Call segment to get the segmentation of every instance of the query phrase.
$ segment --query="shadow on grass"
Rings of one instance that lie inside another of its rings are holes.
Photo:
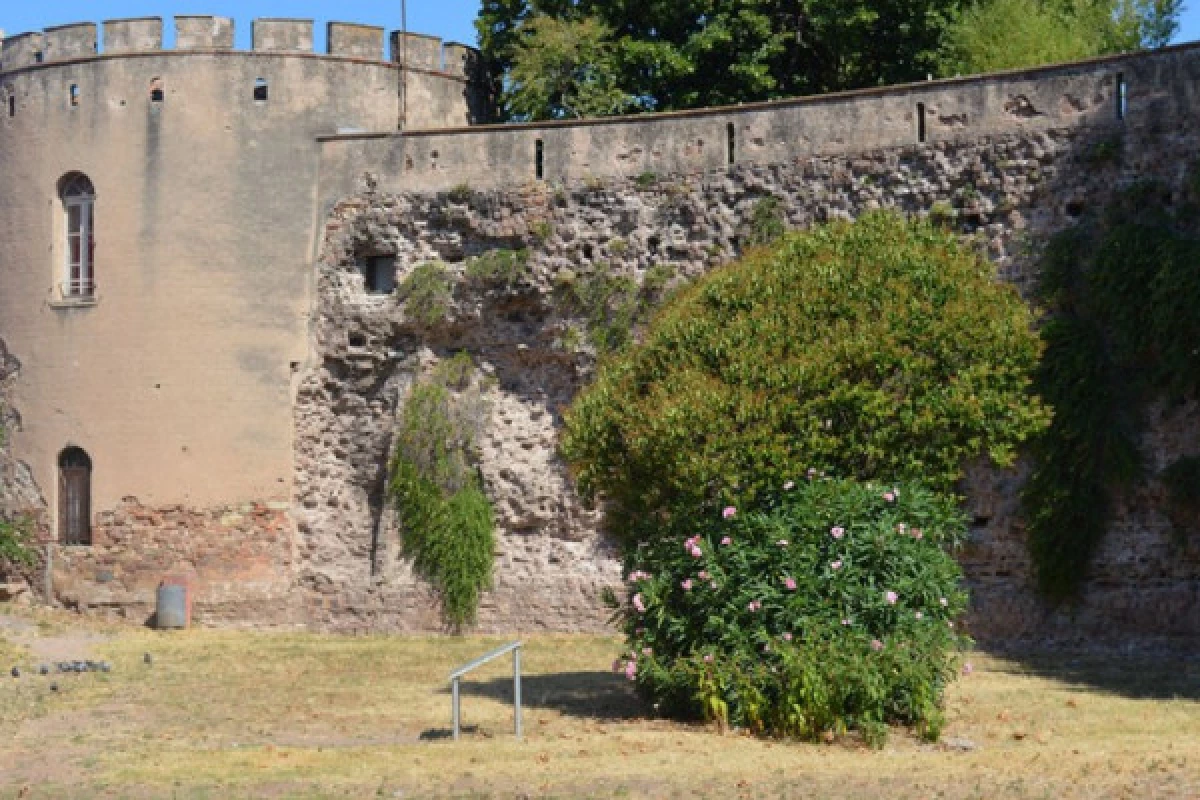
[[[1146,655],[1117,655],[1034,653],[995,653],[1012,667],[1001,665],[998,669],[1016,674],[1027,674],[1076,686],[1091,691],[1101,691],[1135,699],[1179,699],[1200,701],[1200,656],[1173,655],[1158,657]]]
[[[570,672],[535,675],[522,675],[522,706],[556,710],[564,715],[601,720],[626,720],[642,717],[644,708],[628,680],[611,672]],[[484,681],[461,681],[460,692],[465,697],[483,697],[511,704],[513,699],[513,684],[511,676]],[[442,692],[449,695],[450,690],[447,686]]]

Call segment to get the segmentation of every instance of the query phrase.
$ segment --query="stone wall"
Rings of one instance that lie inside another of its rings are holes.
[[[329,611],[316,620],[327,627],[371,625],[410,630],[437,627],[429,593],[398,558],[396,528],[383,503],[383,482],[393,424],[412,380],[458,350],[467,350],[496,382],[480,468],[500,523],[496,589],[486,597],[480,620],[484,630],[595,629],[605,620],[601,591],[619,587],[619,565],[595,515],[580,509],[554,445],[562,411],[593,371],[595,351],[587,344],[584,321],[562,299],[564,287],[605,271],[643,283],[650,270],[668,268],[677,281],[695,276],[736,256],[748,234],[752,211],[763,198],[778,198],[794,228],[883,207],[944,217],[997,264],[999,277],[1029,291],[1038,249],[1048,236],[1106,201],[1115,188],[1151,176],[1178,187],[1185,166],[1200,149],[1200,137],[1182,120],[1006,133],[968,141],[952,140],[684,174],[530,185],[513,190],[388,193],[367,174],[359,194],[338,204],[328,221],[320,263],[313,368],[304,378],[297,410],[297,489],[302,581]],[[1154,480],[1126,501],[1097,561],[1083,604],[1070,612],[1044,609],[1032,591],[1022,525],[1015,512],[1019,474],[974,467],[964,485],[975,524],[963,560],[975,599],[969,627],[984,642],[1013,645],[1038,640],[1140,641],[1200,634],[1200,573],[1194,553],[1174,549],[1158,500],[1161,492]],[[440,259],[456,278],[454,302],[445,322],[426,328],[406,314],[399,294],[379,296],[366,292],[360,267],[371,256],[395,256],[398,284],[419,264]],[[1145,447],[1157,471],[1174,452],[1200,452],[1200,417],[1191,405],[1154,422]],[[512,288],[478,288],[464,277],[471,258],[492,249],[525,247],[531,254],[527,271]]]
[[[184,578],[190,586],[194,602],[193,622],[200,625],[279,625],[303,622],[302,611],[292,599],[294,548],[294,527],[286,503],[252,504],[200,511],[177,506],[150,508],[132,498],[125,498],[115,509],[95,514],[91,547],[53,547],[51,570],[55,600],[79,610],[111,611],[139,622],[150,620],[156,604],[156,589],[165,577]]]

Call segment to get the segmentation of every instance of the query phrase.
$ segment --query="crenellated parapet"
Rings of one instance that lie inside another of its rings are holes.
[[[234,51],[235,20],[218,16],[186,15],[174,17],[175,39],[174,51],[163,49],[163,18],[155,17],[107,20],[100,25],[83,21],[0,39],[0,73],[29,67],[92,57],[163,52]],[[440,38],[417,33],[394,31],[387,37],[382,27],[337,21],[327,23],[327,45],[324,53],[314,54],[314,21],[306,19],[263,18],[252,21],[252,52],[264,53],[307,54],[390,63],[416,71],[439,73],[466,80],[475,79],[480,61],[478,51],[464,44],[443,42]]]

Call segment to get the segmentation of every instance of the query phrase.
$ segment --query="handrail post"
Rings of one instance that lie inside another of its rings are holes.
[[[460,701],[459,678],[455,677],[452,682],[452,703],[453,709],[452,713],[453,721],[453,738],[457,741],[460,737]]]
[[[521,664],[520,651],[519,645],[513,652],[514,688],[514,702],[515,734],[518,739],[522,737],[521,694],[521,683],[520,668]]]

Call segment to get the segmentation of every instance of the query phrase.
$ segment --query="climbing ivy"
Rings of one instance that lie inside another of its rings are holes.
[[[1044,255],[1038,297],[1049,314],[1042,333],[1047,347],[1036,377],[1038,393],[1056,410],[1053,424],[1033,445],[1033,470],[1022,496],[1039,588],[1051,599],[1064,600],[1076,594],[1111,517],[1115,493],[1133,486],[1146,475],[1138,447],[1147,403],[1159,397],[1173,404],[1200,390],[1200,234],[1200,196],[1194,179],[1180,196],[1155,183],[1141,183],[1120,194],[1108,207],[1052,239]]]
[[[402,523],[402,553],[413,560],[415,570],[434,585],[441,596],[444,620],[457,630],[475,620],[481,593],[491,586],[494,544],[494,526],[491,504],[483,491],[477,464],[477,442],[489,410],[481,392],[469,354],[460,354],[442,364],[431,377],[414,385],[402,413],[391,471],[389,495]]]

